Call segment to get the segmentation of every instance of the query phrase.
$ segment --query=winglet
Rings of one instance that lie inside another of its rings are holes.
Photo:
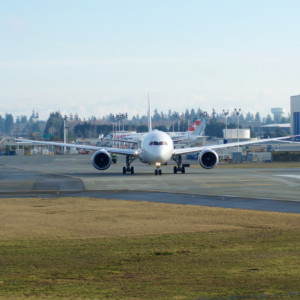
[[[152,127],[151,114],[151,105],[149,96],[149,92],[148,95],[148,132],[151,132],[152,131]]]

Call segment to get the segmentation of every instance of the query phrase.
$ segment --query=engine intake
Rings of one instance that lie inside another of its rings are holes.
[[[99,150],[93,154],[92,158],[92,162],[94,167],[99,170],[105,170],[109,168],[111,164],[112,160],[111,156],[106,150],[102,149],[103,150]]]
[[[219,160],[218,154],[215,151],[207,149],[208,150],[203,150],[199,155],[198,159],[201,166],[206,169],[211,169],[215,167],[218,164]]]

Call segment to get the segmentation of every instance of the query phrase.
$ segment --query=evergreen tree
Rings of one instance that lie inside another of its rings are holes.
[[[266,120],[266,124],[272,124],[273,121],[271,116],[272,115],[268,114]]]
[[[185,112],[185,116],[184,114],[186,120],[190,118],[190,113],[188,107]]]
[[[4,120],[2,116],[0,114],[0,132],[3,133],[4,133]]]
[[[154,111],[153,117],[152,115],[152,119],[154,122],[159,121],[160,121],[161,117],[156,108]]]
[[[212,136],[222,138],[223,136],[223,131],[221,131],[225,128],[225,124],[218,122],[217,121],[215,118],[212,118],[207,125],[205,130],[205,134],[209,136]]]
[[[253,123],[254,119],[253,114],[252,115],[249,111],[246,116],[245,121],[248,123]]]
[[[20,121],[22,124],[26,124],[27,122],[27,117],[25,115],[21,115]]]
[[[261,122],[261,118],[259,112],[257,112],[255,116],[255,122],[256,124],[260,124]]]
[[[191,109],[190,115],[190,119],[193,123],[196,119],[196,113],[194,109]]]
[[[49,135],[50,133],[51,137],[51,140],[62,140],[63,138],[64,119],[63,118],[60,113],[61,112],[52,112],[49,117],[46,123],[46,125],[44,133]]]
[[[8,135],[10,134],[14,126],[14,120],[12,114],[7,114],[5,115],[4,126],[4,133]]]
[[[80,119],[77,113],[76,113],[74,117],[75,122],[76,121],[80,121]]]

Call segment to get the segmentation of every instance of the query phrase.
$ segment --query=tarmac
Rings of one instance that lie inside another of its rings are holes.
[[[215,168],[211,170],[206,170],[200,167],[197,161],[187,161],[192,166],[186,169],[186,174],[173,174],[173,165],[162,166],[163,175],[154,176],[155,167],[143,164],[138,161],[133,162],[135,174],[122,174],[122,168],[124,164],[124,157],[119,157],[117,164],[112,164],[110,168],[104,171],[96,170],[92,165],[90,155],[68,155],[38,156],[0,156],[0,198],[19,197],[50,197],[65,196],[90,197],[144,201],[150,201],[182,204],[212,206],[295,213],[300,213],[300,168],[268,168],[268,163],[262,168],[253,168],[250,163],[248,168]]]

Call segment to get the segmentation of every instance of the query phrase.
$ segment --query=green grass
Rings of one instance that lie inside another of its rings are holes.
[[[182,234],[171,234],[135,237],[119,237],[87,239],[38,240],[0,240],[0,297],[22,298],[27,297],[35,299],[46,297],[54,298],[129,299],[192,299],[246,295],[276,295],[276,299],[286,299],[300,297],[300,269],[299,264],[300,242],[300,229],[264,229],[250,228],[242,231],[238,230]]]

